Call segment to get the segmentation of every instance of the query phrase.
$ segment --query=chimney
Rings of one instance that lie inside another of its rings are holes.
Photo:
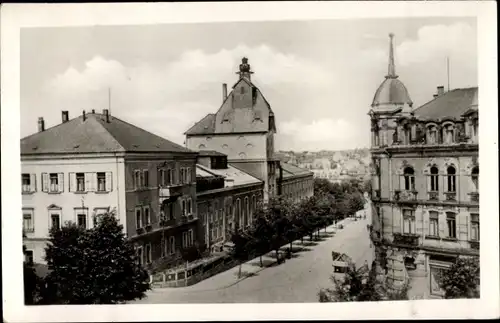
[[[82,113],[83,117],[83,121],[87,120],[86,119],[86,114],[84,109],[83,111],[83,115]]]
[[[225,83],[222,84],[223,96],[223,103],[227,97],[227,84]]]
[[[39,117],[38,120],[38,132],[43,132],[45,129],[45,125],[43,117]]]
[[[433,98],[437,98],[438,96],[438,94],[434,94],[433,97]]]
[[[105,119],[108,124],[109,122],[109,110],[107,109],[103,109],[103,114],[105,115]]]
[[[440,96],[444,94],[444,86],[438,86],[437,89],[437,95]]]
[[[64,123],[68,121],[69,120],[69,116],[68,111],[62,111],[62,123]]]

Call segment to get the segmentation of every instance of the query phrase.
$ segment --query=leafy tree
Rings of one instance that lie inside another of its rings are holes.
[[[239,265],[238,278],[242,277],[241,276],[241,269],[242,263],[248,259],[250,248],[252,246],[250,237],[240,230],[238,230],[231,234],[231,242],[233,243],[233,247],[231,249],[230,254],[233,259],[237,260]]]
[[[271,250],[275,251],[278,262],[280,262],[279,257],[279,250],[283,244],[287,242],[285,239],[286,235],[288,229],[291,228],[290,223],[288,216],[290,213],[290,205],[283,199],[278,198],[276,199],[271,199],[266,209],[268,226],[270,226],[270,244]]]
[[[31,305],[36,304],[39,293],[39,288],[40,280],[36,273],[35,269],[32,262],[30,262],[25,259],[23,263],[23,269],[24,291],[24,299],[26,305]],[[23,243],[23,254],[26,255],[26,247]],[[23,238],[26,236],[23,232]]]
[[[480,282],[480,274],[479,261],[478,257],[468,257],[466,258],[457,258],[456,262],[447,270],[443,273],[441,285],[445,292],[445,299],[466,298],[479,298],[480,294],[479,288]]]
[[[259,255],[260,262],[260,266],[263,267],[262,256],[270,250],[270,246],[271,228],[266,218],[265,211],[261,208],[255,213],[255,217],[252,223],[252,227],[248,235],[252,237],[248,242],[248,249],[255,252]]]
[[[197,244],[185,248],[181,248],[180,252],[181,254],[182,259],[186,262],[186,269],[188,266],[189,262],[192,262],[200,258],[202,255],[203,250],[205,245],[202,246]]]
[[[119,225],[113,212],[102,216],[95,228],[86,230],[69,223],[63,228],[51,230],[49,244],[46,249],[46,258],[50,272],[45,280],[44,302],[50,304],[116,304],[144,297],[146,291],[150,288],[148,273],[138,264],[134,248],[125,237],[122,225]]]

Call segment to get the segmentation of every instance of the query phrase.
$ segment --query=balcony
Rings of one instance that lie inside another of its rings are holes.
[[[162,204],[164,200],[165,200],[182,195],[182,187],[184,187],[180,184],[178,185],[172,185],[164,187],[162,186],[159,187],[159,200],[160,204]]]
[[[473,249],[479,250],[480,244],[480,242],[478,241],[469,241],[470,245],[470,248]]]
[[[439,199],[439,192],[435,191],[432,191],[428,192],[428,199],[432,201],[438,201]]]
[[[456,201],[456,192],[445,192],[446,201],[452,201],[452,202]]]
[[[416,201],[418,192],[417,191],[397,190],[395,191],[394,192],[394,200],[399,201]]]
[[[470,194],[469,192],[470,200],[470,201],[475,203],[479,203],[479,192],[471,192]]]
[[[419,239],[419,235],[415,234],[410,234],[402,233],[404,234],[399,233],[395,233],[393,234],[394,240],[393,238],[393,243],[396,244],[411,246],[418,246]]]

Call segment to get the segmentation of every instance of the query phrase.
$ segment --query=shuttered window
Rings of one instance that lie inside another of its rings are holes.
[[[23,173],[21,177],[22,177],[22,193],[31,193],[36,192],[36,174]]]

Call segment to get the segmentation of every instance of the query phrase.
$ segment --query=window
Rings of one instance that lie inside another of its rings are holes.
[[[136,229],[138,229],[142,228],[142,213],[141,208],[137,207],[135,213],[136,211]]]
[[[415,234],[415,219],[414,210],[404,209],[403,212],[403,233],[408,234]]]
[[[450,192],[456,192],[456,171],[454,167],[453,166],[449,166],[447,169],[447,191]]]
[[[406,167],[404,170],[404,189],[409,191],[410,190],[415,190],[415,180],[414,171],[412,167]]]
[[[186,169],[186,183],[189,184],[191,183],[191,168],[189,167],[187,168]]]
[[[149,242],[145,247],[146,264],[150,264],[152,261],[152,250],[151,245]]]
[[[32,213],[28,213],[26,212],[24,213],[23,214],[23,230],[26,232],[34,232],[34,228],[33,217]]]
[[[473,119],[473,124],[472,126],[473,130],[473,134],[474,138],[477,138],[478,136],[478,121],[476,118],[474,121]]]
[[[447,213],[447,221],[448,237],[451,238],[456,238],[456,215],[453,213]]]
[[[411,130],[409,125],[405,125],[403,128],[404,136],[404,144],[409,144],[411,139]]]
[[[475,190],[478,191],[479,191],[479,167],[477,166],[473,168],[471,174],[471,178],[474,185]]]
[[[452,125],[449,125],[444,128],[444,143],[449,144],[453,143],[453,140],[454,130]]]
[[[187,231],[183,232],[183,239],[182,244],[183,242],[183,247],[188,247],[192,246],[193,242],[193,231],[194,230],[190,229]]]
[[[172,183],[172,171],[171,169],[167,169],[166,174],[166,185],[171,185]]]
[[[439,236],[439,221],[438,212],[434,211],[430,211],[429,214],[429,236],[435,236],[435,237]]]
[[[174,254],[175,252],[175,238],[176,237],[172,236],[170,237],[169,238],[169,254]]]
[[[435,192],[439,191],[439,176],[438,174],[439,172],[437,167],[433,166],[430,170],[430,191]]]
[[[149,187],[149,171],[147,170],[143,170],[143,187]]]
[[[182,199],[181,204],[181,213],[184,217],[186,214],[186,200],[184,199]]]
[[[189,215],[191,215],[193,213],[192,210],[192,201],[190,197],[187,202],[187,210]]]
[[[99,192],[103,192],[106,191],[106,173],[102,172],[98,172],[97,175],[97,189]]]
[[[137,260],[138,264],[142,265],[143,263],[143,251],[142,247],[137,247]]]
[[[161,257],[163,257],[167,255],[168,253],[168,240],[166,238],[162,237],[161,242],[161,247],[160,245],[161,251]]]
[[[479,214],[471,214],[471,240],[475,241],[479,241],[480,237],[480,233],[479,220]]]
[[[51,214],[51,228],[55,228],[60,229],[60,218],[59,214]]]
[[[151,224],[150,210],[149,206],[145,206],[144,209],[145,222],[146,226]]]
[[[180,183],[183,184],[184,184],[185,180],[184,181],[185,175],[185,170],[186,169],[182,168],[180,170]]]
[[[249,201],[248,197],[245,197],[244,201],[245,205],[245,225],[248,225],[249,209]]]
[[[134,173],[134,185],[135,189],[137,189],[141,187],[141,174],[139,170],[135,170]]]
[[[427,143],[430,144],[437,144],[437,130],[435,126],[432,126],[428,128],[428,134]]]
[[[31,250],[26,250],[25,253],[25,261],[30,264],[34,263],[33,262],[33,251]]]
[[[36,191],[35,180],[36,179],[35,174],[28,174],[24,173],[26,174],[22,174],[22,192],[25,193],[30,193]]]
[[[85,174],[83,173],[76,173],[77,192],[84,192],[85,190]]]
[[[87,222],[86,215],[84,214],[77,214],[77,225],[85,229],[87,228]]]

